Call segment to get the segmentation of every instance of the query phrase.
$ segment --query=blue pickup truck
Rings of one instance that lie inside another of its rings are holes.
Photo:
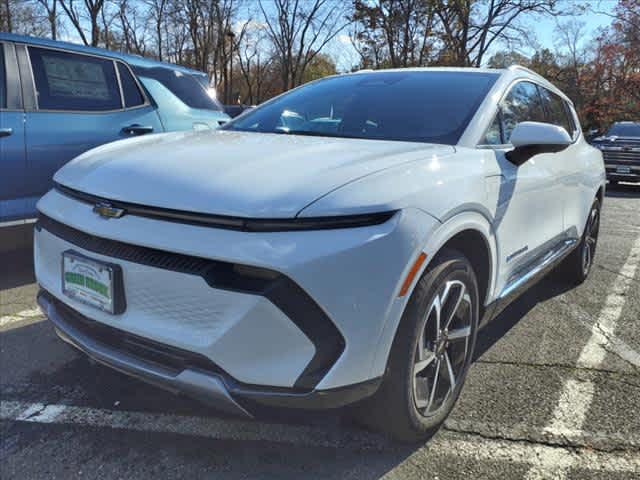
[[[0,33],[0,240],[6,228],[32,222],[36,214],[35,203],[51,186],[53,174],[64,164],[86,150],[105,143],[133,136],[167,131],[216,128],[230,119],[222,107],[208,92],[207,74],[179,66],[95,48],[31,37]]]

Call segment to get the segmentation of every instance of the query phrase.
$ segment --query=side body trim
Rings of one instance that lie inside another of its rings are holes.
[[[498,296],[498,299],[503,299],[530,285],[530,282],[540,275],[546,273],[555,266],[574,249],[579,241],[576,239],[566,239],[555,246],[545,254],[537,258],[528,266],[515,273]]]

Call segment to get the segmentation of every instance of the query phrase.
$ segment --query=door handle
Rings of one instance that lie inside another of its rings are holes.
[[[132,135],[141,135],[153,132],[153,126],[145,126],[137,124],[126,126],[122,128],[122,132]]]
[[[3,137],[7,137],[13,134],[13,129],[11,128],[0,128],[0,138]]]

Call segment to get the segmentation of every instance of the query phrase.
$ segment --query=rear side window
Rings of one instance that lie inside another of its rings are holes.
[[[565,128],[569,135],[573,135],[573,126],[569,119],[568,112],[564,100],[554,93],[544,88],[540,88],[541,94],[542,96],[549,115],[548,122],[558,126]]]
[[[6,79],[5,64],[4,55],[3,44],[0,43],[0,108],[6,108]]]
[[[193,76],[187,73],[177,70],[161,67],[135,67],[134,71],[140,77],[150,78],[159,82],[169,90],[185,104],[190,107],[200,109],[220,111],[222,108],[207,92],[202,83]]]
[[[88,111],[108,111],[122,108],[117,79],[113,61],[101,58],[53,50],[29,47],[29,54],[32,66],[38,101],[38,109],[43,110]]]
[[[133,76],[127,67],[123,63],[117,62],[120,79],[126,108],[136,107],[144,104],[145,100]]]
[[[509,143],[511,134],[513,130],[518,123],[527,121],[546,122],[546,117],[541,98],[536,85],[529,82],[518,82],[511,90],[501,105],[504,143]]]

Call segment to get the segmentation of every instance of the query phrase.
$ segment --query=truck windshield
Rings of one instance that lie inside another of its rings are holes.
[[[613,124],[607,132],[607,136],[630,137],[640,137],[640,123],[629,123],[627,124],[619,123],[617,124]]]
[[[399,70],[362,73],[333,77],[308,84],[278,98],[229,123],[224,129],[268,133],[422,142],[448,144],[456,144],[485,96],[499,76],[493,73],[447,71],[415,71]]]

